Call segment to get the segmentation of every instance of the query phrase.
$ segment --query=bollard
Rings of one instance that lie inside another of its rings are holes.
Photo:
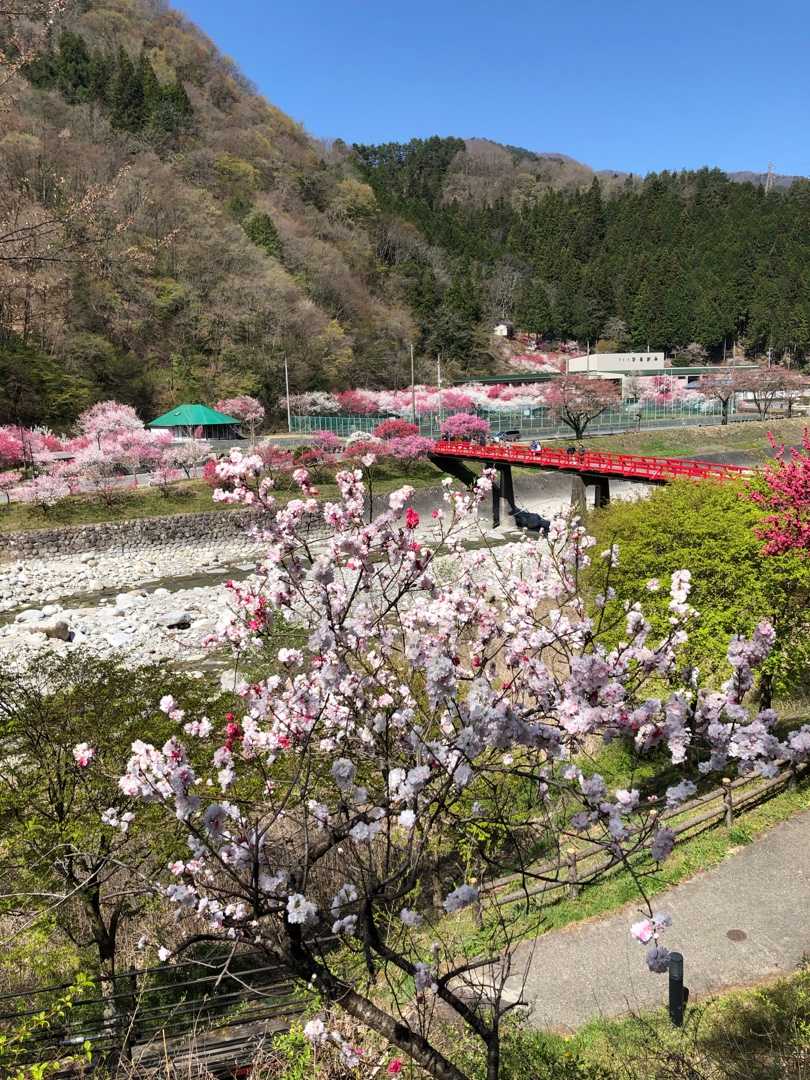
[[[670,953],[668,973],[669,979],[669,1017],[674,1026],[679,1027],[683,1025],[685,1007],[688,1001],[689,991],[683,984],[684,966],[684,959],[682,954],[678,952]]]

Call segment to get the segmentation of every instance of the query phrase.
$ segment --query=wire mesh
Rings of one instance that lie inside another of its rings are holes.
[[[602,433],[721,423],[722,407],[719,402],[705,401],[689,405],[673,405],[624,403],[618,408],[607,409],[588,423],[587,433]],[[540,407],[509,411],[479,410],[478,415],[489,421],[493,433],[518,429],[523,437],[572,438],[572,429],[553,415],[548,409]],[[292,415],[291,420],[292,431],[301,434],[313,434],[320,431],[328,431],[342,437],[347,437],[355,432],[371,433],[377,425],[391,417],[382,415],[370,416],[348,415]],[[434,413],[416,417],[421,436],[437,438],[446,413]],[[732,412],[728,419],[737,419]]]

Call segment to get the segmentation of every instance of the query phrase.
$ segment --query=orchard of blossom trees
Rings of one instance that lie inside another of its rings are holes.
[[[252,673],[238,689],[239,706],[224,717],[190,719],[170,694],[159,705],[177,730],[162,746],[136,739],[115,803],[103,815],[110,830],[148,811],[183,823],[187,843],[152,883],[177,909],[177,925],[160,944],[160,957],[179,956],[199,940],[249,945],[319,996],[325,1012],[305,1026],[312,1043],[348,1070],[363,1062],[362,1038],[346,1039],[331,1010],[344,1011],[438,1080],[470,1079],[435,1043],[431,1018],[440,1002],[481,1045],[488,1080],[498,1080],[504,1020],[516,1005],[510,924],[482,884],[516,867],[528,889],[538,840],[552,853],[585,836],[627,867],[643,851],[655,865],[665,862],[676,838],[658,819],[662,806],[675,807],[694,794],[697,782],[735,773],[772,776],[780,763],[810,759],[810,726],[777,734],[775,712],[747,704],[775,635],[765,620],[750,637],[728,641],[728,678],[719,686],[703,686],[699,671],[683,663],[683,651],[697,614],[689,604],[691,574],[678,568],[669,581],[669,627],[655,637],[639,596],[616,597],[611,578],[621,554],[614,545],[599,552],[578,521],[555,520],[546,542],[528,541],[497,551],[464,548],[493,480],[487,472],[465,493],[446,481],[443,504],[422,532],[408,485],[390,494],[386,511],[367,522],[362,471],[350,468],[338,473],[339,497],[321,503],[311,474],[301,466],[292,473],[300,497],[281,504],[262,456],[234,451],[216,467],[219,502],[265,507],[264,556],[254,585],[231,585],[232,606],[221,618],[213,641]],[[618,739],[639,763],[660,761],[670,780],[660,798],[633,786],[611,789],[593,764],[601,746]],[[638,876],[638,919],[628,918],[628,934],[642,944],[650,972],[666,972],[668,913],[656,911]],[[456,933],[463,909],[472,906],[487,928],[486,946]],[[602,591],[587,603],[580,581],[589,563]],[[75,746],[76,768],[95,768],[92,741]],[[437,851],[454,850],[453,870],[437,878]],[[325,539],[314,539],[308,525],[317,518],[329,528]]]
[[[0,428],[0,491],[7,506],[12,501],[26,502],[46,512],[70,494],[89,493],[110,504],[125,486],[137,486],[139,473],[147,474],[146,481],[168,495],[177,480],[190,479],[201,465],[203,478],[216,485],[215,471],[216,461],[211,444],[201,437],[175,441],[167,431],[149,431],[132,408],[109,400],[95,405],[79,416],[76,434],[63,439],[46,430],[8,426]],[[400,419],[381,423],[373,434],[359,433],[344,441],[328,431],[314,433],[311,446],[287,450],[266,443],[256,448],[266,466],[289,480],[298,466],[334,471],[344,463],[356,463],[370,452],[381,465],[389,463],[402,474],[430,453],[434,441],[420,435],[417,426]],[[265,413],[259,401],[246,397],[217,402],[218,408],[243,420],[254,434]]]
[[[603,408],[617,407],[622,403],[610,381],[579,375],[560,374],[546,382],[521,384],[501,383],[488,384],[472,383],[443,389],[425,384],[400,390],[377,390],[355,389],[332,393],[316,391],[290,396],[290,408],[298,415],[346,415],[365,416],[390,415],[408,418],[435,414],[483,411],[496,412],[517,412],[527,409],[547,409],[554,415],[561,416],[561,395],[566,397],[565,387],[581,388],[588,384],[587,395],[602,400]],[[730,402],[739,394],[744,405],[763,419],[777,409],[791,415],[796,402],[810,391],[810,382],[805,375],[784,368],[740,369],[718,367],[716,372],[701,376],[696,387],[688,387],[684,379],[671,375],[635,376],[624,379],[623,401],[635,401],[639,406],[678,407],[708,411],[720,404],[723,422],[727,422]],[[278,407],[286,409],[287,399],[282,397]]]
[[[168,432],[148,430],[131,407],[111,401],[97,403],[79,416],[76,435],[61,439],[49,431],[9,426],[0,429],[0,488],[7,498],[30,503],[45,510],[70,494],[90,492],[109,502],[119,490],[123,479],[129,476],[137,483],[137,473],[148,472],[164,488],[203,463],[213,449],[204,439],[176,443]]]

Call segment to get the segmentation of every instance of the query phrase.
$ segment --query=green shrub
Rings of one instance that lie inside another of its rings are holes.
[[[701,614],[690,636],[689,659],[705,673],[716,678],[727,677],[726,650],[730,635],[749,634],[760,619],[767,616],[777,628],[777,645],[767,669],[782,694],[802,690],[810,655],[806,609],[810,588],[810,562],[794,555],[765,556],[752,528],[762,515],[739,484],[682,481],[656,489],[648,499],[637,502],[615,502],[589,516],[588,527],[598,541],[597,553],[615,541],[620,545],[620,559],[610,581],[620,598],[643,598],[656,632],[666,628],[669,576],[677,569],[690,569],[692,576],[691,602]],[[660,593],[645,593],[645,584],[654,577],[662,581]],[[592,575],[593,590],[597,589],[603,566],[597,556]]]

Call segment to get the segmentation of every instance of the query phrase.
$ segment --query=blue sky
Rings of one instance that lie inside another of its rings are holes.
[[[381,142],[435,134],[485,137],[534,150],[565,153],[595,167],[638,172],[705,165],[763,171],[772,160],[778,173],[810,174],[810,5],[807,0],[648,0],[416,0],[372,4],[370,0],[176,0],[176,5],[203,28],[273,102],[319,136],[341,137],[348,142]]]

